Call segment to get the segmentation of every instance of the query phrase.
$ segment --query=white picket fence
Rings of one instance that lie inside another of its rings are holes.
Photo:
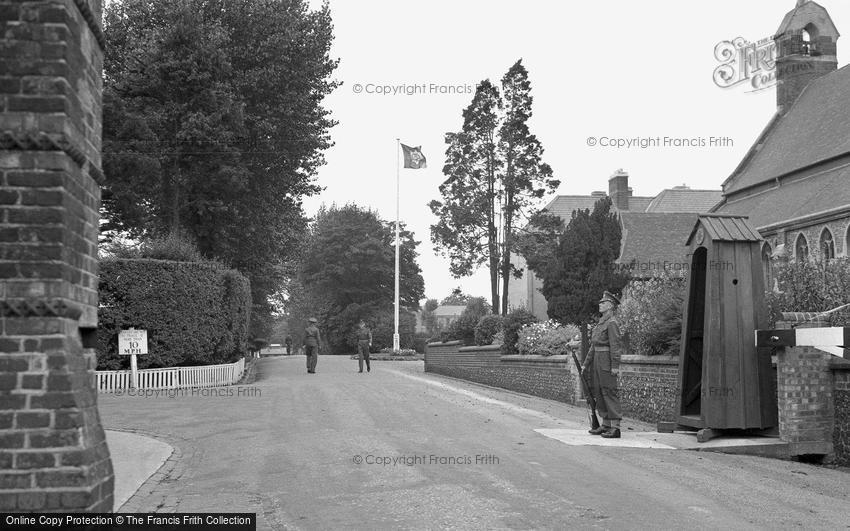
[[[215,387],[235,384],[241,379],[245,368],[245,362],[244,358],[234,363],[230,364],[190,367],[180,367],[138,370],[139,389],[170,389]],[[97,386],[98,392],[107,393],[128,389],[132,387],[132,370],[117,370],[115,371],[96,371]]]

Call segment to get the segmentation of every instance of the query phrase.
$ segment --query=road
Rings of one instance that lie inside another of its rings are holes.
[[[844,471],[770,459],[677,450],[569,445],[541,434],[536,429],[584,428],[584,410],[563,404],[424,373],[421,362],[373,362],[372,373],[357,374],[357,361],[322,355],[315,375],[307,375],[303,356],[259,359],[255,384],[174,396],[100,396],[100,411],[105,428],[129,430],[163,439],[178,449],[157,483],[146,486],[126,505],[124,510],[193,512],[224,511],[258,513],[259,529],[721,529],[850,529],[850,476]],[[641,425],[632,424],[621,441],[632,441]]]

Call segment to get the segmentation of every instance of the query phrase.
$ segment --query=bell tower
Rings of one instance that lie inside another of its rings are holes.
[[[825,8],[810,0],[797,0],[796,7],[785,16],[774,38],[777,52],[776,70],[777,82],[777,111],[782,114],[787,112],[810,82],[837,69],[837,40],[840,36],[831,18]]]

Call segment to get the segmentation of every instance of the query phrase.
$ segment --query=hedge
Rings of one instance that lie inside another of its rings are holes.
[[[104,370],[128,368],[129,356],[118,356],[118,331],[131,327],[147,330],[149,354],[138,356],[139,368],[207,365],[233,362],[246,354],[248,347],[248,328],[251,300],[249,280],[239,273],[215,263],[195,262],[181,262],[147,259],[105,259],[100,263],[98,347],[97,351],[98,369]]]

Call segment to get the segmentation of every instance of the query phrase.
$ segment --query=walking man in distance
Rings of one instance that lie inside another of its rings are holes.
[[[305,329],[304,340],[303,345],[304,345],[307,358],[307,372],[314,375],[317,362],[318,352],[321,345],[321,341],[320,332],[317,326],[317,318],[310,318],[308,321],[308,325]]]
[[[372,333],[371,329],[367,327],[364,320],[360,320],[359,324],[359,328],[357,332],[358,348],[358,356],[359,372],[363,373],[363,364],[365,358],[367,372],[370,372],[370,348],[372,344]]]

